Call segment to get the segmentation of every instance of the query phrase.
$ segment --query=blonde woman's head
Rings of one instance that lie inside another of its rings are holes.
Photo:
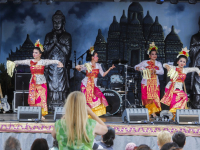
[[[157,137],[158,141],[157,140],[159,147],[162,147],[164,144],[172,142],[172,138],[171,134],[167,131],[162,131],[158,133]]]
[[[67,130],[68,144],[74,144],[75,139],[76,137],[78,141],[86,140],[84,141],[88,142],[90,141],[87,135],[86,128],[86,127],[88,116],[87,112],[86,99],[84,94],[78,91],[73,91],[75,92],[70,93],[66,100],[65,107],[64,105],[65,113],[64,117]]]

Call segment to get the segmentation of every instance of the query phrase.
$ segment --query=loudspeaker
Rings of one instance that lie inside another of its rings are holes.
[[[31,122],[39,122],[41,119],[41,107],[32,107],[18,106],[18,110],[17,117],[18,121]]]
[[[23,93],[24,92],[14,91],[14,98],[12,104],[12,108],[13,112],[16,112],[18,110],[18,106],[29,106],[28,102],[28,98],[29,92],[27,91]],[[23,101],[24,99],[24,103]]]
[[[61,119],[61,118],[65,113],[63,108],[65,107],[55,107],[54,116],[54,121],[56,121],[60,119]]]
[[[177,109],[176,112],[176,122],[179,124],[200,124],[200,110],[198,109]]]
[[[28,91],[29,89],[29,84],[31,77],[31,73],[16,73],[15,76],[15,90],[18,91]]]
[[[147,123],[149,121],[149,117],[148,110],[147,108],[126,108],[123,113],[122,116],[122,121],[125,123]]]

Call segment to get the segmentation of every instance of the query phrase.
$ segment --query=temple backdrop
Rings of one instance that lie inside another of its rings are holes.
[[[81,2],[56,2],[50,5],[42,2],[33,6],[32,2],[24,2],[17,5],[10,2],[5,4],[0,4],[0,63],[5,63],[7,58],[12,60],[17,59],[24,59],[20,56],[16,56],[17,51],[26,48],[27,44],[33,43],[40,38],[42,45],[44,42],[45,35],[53,29],[52,17],[56,10],[61,10],[66,18],[66,23],[65,27],[66,31],[70,33],[72,37],[72,52],[71,59],[74,63],[74,51],[76,51],[76,56],[77,58],[83,54],[90,46],[94,45],[96,50],[99,51],[100,61],[103,65],[103,68],[106,69],[111,65],[112,61],[119,58],[128,60],[130,65],[132,66],[146,58],[146,52],[149,43],[155,41],[159,49],[158,60],[162,62],[173,62],[181,48],[190,45],[190,37],[199,31],[198,21],[200,14],[200,3],[193,5],[186,3],[179,3],[175,5],[166,2],[161,5],[157,4],[154,2],[132,2]],[[104,80],[108,81],[111,74],[123,71],[118,67],[111,72]],[[76,85],[78,88],[81,80],[76,80]],[[73,70],[71,70],[71,77],[73,77]],[[84,76],[79,75],[80,79]],[[83,58],[82,64],[85,60]],[[164,84],[160,86],[164,87]]]

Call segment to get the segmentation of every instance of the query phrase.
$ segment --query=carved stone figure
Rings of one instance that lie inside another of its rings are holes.
[[[56,106],[62,106],[63,103],[67,96],[68,91],[69,87],[69,81],[68,77],[69,71],[68,73],[67,65],[69,62],[70,57],[71,53],[72,42],[71,35],[65,31],[65,17],[61,11],[57,10],[53,16],[52,18],[53,24],[53,30],[47,34],[46,35],[44,43],[45,57],[45,58],[49,59],[58,60],[63,63],[64,67],[63,68],[59,68],[55,65],[50,65],[47,70],[46,75],[47,82],[48,86],[48,99],[49,107],[52,108]]]
[[[199,32],[192,36],[190,44],[190,59],[191,61],[190,66],[193,67],[199,67],[200,69],[200,16],[199,19],[199,23],[198,21],[199,27]],[[192,73],[191,80],[191,84],[192,94],[191,92],[192,96],[191,101],[193,108],[198,109],[200,109],[200,78],[197,73]]]

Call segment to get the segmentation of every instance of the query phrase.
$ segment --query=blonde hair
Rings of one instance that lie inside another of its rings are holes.
[[[77,142],[81,144],[83,139],[84,140],[88,143],[90,142],[90,141],[86,131],[86,126],[88,117],[86,103],[86,99],[84,94],[78,91],[73,91],[75,92],[70,93],[66,100],[65,107],[64,105],[65,113],[64,118],[67,130],[66,131],[67,136],[68,140],[67,142],[69,145],[74,144],[75,139],[77,139]],[[62,125],[64,128],[64,124]],[[62,122],[64,123],[64,121]]]
[[[164,144],[169,143],[172,141],[172,137],[170,133],[167,131],[162,131],[158,133],[157,137],[159,146],[163,146]]]

